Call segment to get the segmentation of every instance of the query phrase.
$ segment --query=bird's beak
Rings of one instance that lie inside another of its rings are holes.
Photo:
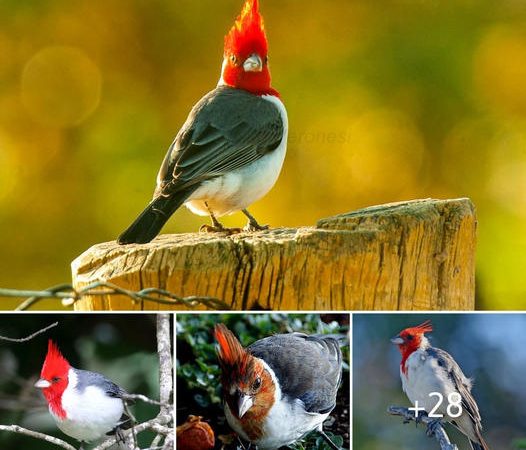
[[[50,382],[46,380],[41,378],[33,385],[36,387],[42,389],[48,388],[52,385],[51,384]]]
[[[243,64],[243,68],[245,72],[261,72],[263,69],[263,63],[261,57],[257,54],[253,54],[245,60]]]
[[[251,396],[245,394],[241,394],[238,400],[238,417],[241,419],[246,412],[253,406],[253,400]]]
[[[399,336],[395,336],[390,340],[392,344],[399,345],[403,344],[404,342],[404,340]]]

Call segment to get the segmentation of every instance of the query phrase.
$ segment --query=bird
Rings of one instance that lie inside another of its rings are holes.
[[[273,335],[259,340],[244,348],[236,337],[225,325],[220,323],[214,328],[223,394],[225,416],[231,428],[245,441],[257,446],[258,450],[270,450],[289,445],[301,439],[316,429],[334,450],[338,448],[323,431],[322,424],[336,405],[337,393],[342,377],[342,354],[340,348],[345,337],[330,335],[309,335],[297,332]]]
[[[100,440],[106,436],[115,433],[129,425],[129,420],[124,411],[124,403],[123,398],[127,395],[126,391],[100,373],[77,369],[71,366],[61,353],[58,347],[53,341],[49,339],[47,353],[41,370],[40,377],[34,386],[41,390],[48,404],[49,411],[59,429],[67,435],[81,442],[81,450],[84,443]]]
[[[240,14],[224,39],[224,53],[221,74],[217,87],[208,93],[195,104],[167,152],[158,173],[156,186],[152,200],[138,217],[117,239],[119,244],[147,243],[157,236],[172,214],[183,204],[193,213],[203,216],[209,215],[213,225],[203,225],[200,230],[210,232],[234,232],[242,230],[225,228],[216,218],[241,210],[249,220],[244,231],[256,231],[269,228],[259,224],[246,208],[267,194],[278,179],[286,153],[288,130],[288,116],[280,95],[272,86],[268,58],[268,45],[263,18],[259,11],[258,0],[246,0]]]
[[[418,326],[406,328],[390,341],[397,346],[401,354],[400,373],[403,389],[412,404],[424,407],[428,414],[435,408],[435,414],[443,414],[444,420],[451,423],[468,438],[473,450],[490,450],[482,435],[482,421],[478,406],[471,392],[473,383],[471,379],[465,376],[455,359],[447,352],[439,348],[432,347],[425,334],[433,331],[432,323],[428,320]],[[440,393],[443,400],[437,409],[438,396],[430,393]],[[431,429],[437,422],[432,422]],[[448,412],[448,405],[451,406]]]

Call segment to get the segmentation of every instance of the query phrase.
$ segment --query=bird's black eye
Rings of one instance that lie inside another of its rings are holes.
[[[233,54],[230,55],[230,60],[233,65],[237,65],[237,59],[235,55]]]
[[[257,377],[252,386],[252,388],[254,391],[258,390],[261,386],[261,378],[259,377]]]
[[[412,335],[407,335],[407,340],[411,341],[412,339],[413,341],[414,336]]]
[[[50,380],[54,383],[56,383],[61,380],[60,379],[59,377],[54,377]]]

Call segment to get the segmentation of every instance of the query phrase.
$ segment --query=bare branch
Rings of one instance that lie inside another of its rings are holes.
[[[414,413],[407,408],[396,406],[391,406],[387,409],[389,414],[404,417],[404,424],[413,421],[419,423],[423,423],[427,425],[434,422],[435,426],[430,431],[430,435],[435,437],[440,446],[441,450],[458,450],[458,447],[454,444],[452,444],[442,424],[429,417],[425,414],[419,414],[418,419],[415,417]]]
[[[155,418],[150,420],[142,423],[135,426],[131,429],[126,430],[121,433],[125,438],[134,433],[137,434],[146,430],[151,429],[155,426],[160,425],[165,425],[170,424],[173,418],[171,414],[160,414]],[[109,448],[113,445],[117,443],[118,437],[114,436],[109,439],[98,445],[92,450],[105,450]]]
[[[173,367],[171,345],[171,316],[168,314],[157,314],[157,340],[159,360],[160,397],[161,402],[165,405],[171,401],[171,397],[173,390]],[[167,412],[168,408],[163,405],[160,412]]]
[[[125,400],[139,400],[149,404],[160,406],[169,406],[172,404],[168,403],[163,403],[156,400],[151,399],[146,396],[142,394],[125,394],[121,397]]]
[[[41,433],[26,429],[17,425],[0,425],[0,431],[5,431],[12,432],[25,435],[37,439],[43,440],[50,443],[63,448],[67,450],[76,450],[76,448],[64,441],[55,437],[51,436]]]
[[[0,339],[3,340],[11,342],[17,342],[19,343],[28,341],[32,339],[38,335],[41,334],[58,325],[58,321],[44,328],[37,331],[26,337],[22,338],[13,338],[2,336],[0,334]]]

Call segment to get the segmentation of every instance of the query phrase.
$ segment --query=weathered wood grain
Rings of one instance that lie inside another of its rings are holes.
[[[311,310],[470,310],[474,308],[476,221],[474,206],[469,199],[441,200],[426,199],[372,207],[320,220],[315,227],[271,229],[267,231],[234,235],[197,233],[192,234],[162,235],[149,244],[121,246],[114,241],[93,246],[72,263],[74,286],[80,288],[98,280],[108,281],[131,290],[153,287],[165,289],[181,296],[195,295],[217,297],[235,309]],[[153,310],[167,307],[153,302],[133,302],[125,296],[88,297],[75,304],[77,310]]]

